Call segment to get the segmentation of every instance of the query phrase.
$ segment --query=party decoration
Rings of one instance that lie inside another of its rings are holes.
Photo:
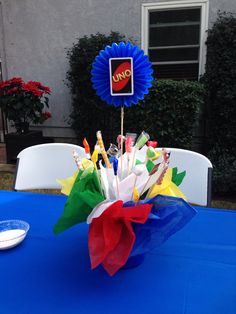
[[[150,251],[154,248],[160,245],[168,239],[172,235],[178,231],[193,218],[197,211],[191,206],[183,199],[178,197],[173,197],[159,194],[152,198],[147,198],[146,200],[140,201],[140,204],[152,204],[152,210],[145,224],[135,224],[134,227],[136,238],[130,257],[146,253]],[[124,204],[124,206],[131,206],[131,202]]]
[[[170,196],[174,196],[179,197],[185,200],[186,200],[186,197],[185,196],[172,179],[173,175],[172,173],[173,169],[168,169],[161,183],[153,185],[153,186],[149,191],[147,197],[150,198],[151,198],[159,194]]]
[[[130,163],[132,159],[133,161],[133,156],[135,152],[134,149],[134,145],[136,140],[137,134],[135,133],[126,133],[125,147],[126,151],[127,160],[128,166],[127,164],[128,172],[129,175],[130,171]]]
[[[76,151],[74,149],[73,153],[73,157],[78,168],[78,169],[82,169],[82,163],[81,159]]]
[[[68,178],[64,179],[58,179],[57,182],[62,186],[61,191],[61,193],[65,195],[69,195],[71,191],[75,181],[78,174],[78,172],[75,172],[74,175]]]
[[[144,99],[144,95],[147,94],[149,89],[152,85],[153,78],[152,75],[153,71],[151,67],[153,65],[148,61],[148,56],[144,55],[144,51],[135,46],[130,43],[124,43],[122,42],[118,44],[114,43],[110,46],[106,46],[103,51],[102,49],[92,65],[91,75],[92,75],[91,81],[98,96],[99,96],[110,105],[117,107],[121,107],[121,128],[120,147],[120,166],[121,168],[120,173],[121,179],[123,176],[123,151],[124,107],[129,107],[134,104],[137,104],[140,100]],[[111,167],[108,163],[106,166]]]
[[[186,174],[186,171],[184,171],[180,173],[178,173],[178,168],[176,167],[175,166],[172,170],[172,180],[178,187],[181,184]]]
[[[118,149],[121,149],[121,142],[122,144],[125,140],[125,136],[120,134],[120,135],[117,136],[117,139]]]
[[[128,154],[132,153],[133,141],[131,136],[127,136],[125,143],[126,153]]]
[[[118,156],[119,152],[119,151],[118,147],[114,144],[111,143],[109,149],[107,150],[107,154],[110,156],[109,159],[110,162],[113,163],[113,161],[118,162],[116,158]],[[114,169],[114,164],[113,167]]]
[[[136,184],[138,177],[142,175],[144,171],[145,167],[145,165],[143,164],[139,164],[134,167],[133,172],[135,175],[134,183],[133,188],[133,195],[131,199],[133,199],[136,204],[140,196],[139,192],[136,186]]]
[[[158,144],[158,142],[156,141],[148,141],[147,144],[148,147],[151,147],[156,148]]]
[[[109,60],[110,84],[110,92],[112,96],[119,96],[132,95],[134,94],[133,87],[133,59],[131,58],[110,58]]]
[[[80,170],[77,176],[69,196],[65,205],[64,211],[62,215],[56,224],[53,231],[57,234],[76,224],[80,222],[86,221],[87,217],[93,208],[98,204],[104,200],[104,198],[100,191],[99,183],[95,172],[89,173],[82,178],[84,170]]]
[[[143,255],[162,243],[181,228],[195,215],[196,211],[184,200],[184,196],[179,187],[186,172],[178,173],[177,168],[171,169],[169,165],[171,153],[165,149],[160,152],[156,151],[157,141],[150,141],[150,135],[143,131],[136,141],[136,133],[127,133],[124,137],[124,107],[129,107],[138,103],[147,94],[153,80],[151,64],[142,50],[130,43],[123,43],[114,43],[102,50],[96,58],[92,66],[92,84],[98,96],[110,105],[121,108],[121,123],[120,133],[117,137],[117,146],[111,143],[109,148],[106,152],[101,130],[96,133],[97,142],[93,154],[85,137],[83,143],[88,158],[79,159],[79,155],[73,154],[78,170],[75,175],[67,179],[57,181],[62,184],[62,192],[69,194],[63,213],[54,227],[54,232],[57,234],[74,225],[86,221],[89,225],[88,245],[92,270],[101,264],[111,277],[134,258],[138,257],[139,261],[143,260]],[[100,152],[103,160],[97,160]],[[125,146],[125,152],[123,155],[123,146]]]
[[[138,138],[136,143],[135,146],[136,149],[141,149],[149,139],[150,138],[148,133],[147,135],[147,133],[143,131]]]
[[[89,228],[88,242],[91,265],[92,269],[101,264],[109,275],[113,275],[128,262],[130,258],[135,258],[148,252],[165,241],[182,227],[195,215],[196,211],[185,201],[185,197],[178,186],[184,178],[185,172],[178,173],[178,168],[169,168],[171,153],[164,148],[160,154],[152,145],[145,145],[149,137],[146,132],[142,132],[135,144],[126,134],[126,154],[132,153],[135,149],[134,160],[134,165],[129,171],[130,165],[127,158],[123,158],[123,176],[121,176],[120,151],[116,145],[111,144],[104,157],[106,151],[100,130],[96,133],[98,142],[90,159],[85,158],[79,159],[79,169],[71,178],[58,180],[62,187],[62,192],[69,195],[63,213],[54,227],[54,232],[57,234],[79,223],[87,221]],[[100,149],[103,159],[98,162],[98,155]],[[72,155],[78,159],[75,151]],[[109,160],[111,167],[106,166]]]
[[[135,204],[137,203],[140,197],[138,190],[136,187],[136,185],[133,190],[133,200]]]
[[[114,156],[113,163],[113,168],[116,181],[117,197],[118,200],[119,198],[119,193],[118,178],[117,174],[118,170],[118,159],[115,157]]]
[[[144,51],[129,43],[122,42],[118,44],[114,43],[110,46],[106,46],[103,51],[102,49],[92,65],[91,75],[92,75],[91,81],[98,96],[110,105],[117,107],[125,106],[126,107],[137,104],[140,100],[144,99],[145,94],[148,94],[148,90],[152,85],[153,78],[152,75],[153,71],[151,67],[153,65],[149,61],[147,55],[144,55]],[[128,94],[123,90],[128,88]]]
[[[91,161],[92,160],[94,164],[96,164],[98,160],[98,156],[99,152],[97,149],[94,149],[94,151],[91,157]]]
[[[90,152],[90,147],[88,143],[86,138],[84,138],[83,143],[83,147],[84,145],[85,152],[88,156],[89,159],[91,157]]]
[[[116,201],[110,206],[98,217],[93,219],[93,221],[90,225],[89,234],[89,243],[88,241],[92,269],[96,267],[101,263],[110,275],[112,275],[125,264],[132,249],[135,239],[135,234],[134,234],[131,222],[141,223],[143,224],[147,219],[152,207],[150,204],[145,204],[123,208],[123,201]]]
[[[97,140],[99,147],[100,145],[100,150],[104,161],[107,167],[110,168],[111,168],[111,165],[108,158],[107,154],[105,150],[103,141],[101,131],[97,131]]]

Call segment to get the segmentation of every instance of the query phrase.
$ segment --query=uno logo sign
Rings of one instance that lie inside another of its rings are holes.
[[[110,61],[110,74],[111,94],[114,95],[132,95],[133,93],[133,87],[132,62],[132,58],[111,58]]]
[[[128,83],[131,76],[131,64],[127,62],[125,62],[118,66],[115,72],[112,77],[112,86],[114,91],[119,91],[123,89],[127,84]]]

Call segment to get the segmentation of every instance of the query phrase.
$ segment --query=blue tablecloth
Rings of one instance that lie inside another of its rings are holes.
[[[59,195],[42,195],[31,193],[10,192],[0,191],[0,220],[15,219],[21,219],[27,221],[31,227],[27,237],[19,246],[12,249],[0,252],[0,314],[67,313],[85,314],[93,313],[98,314],[129,313],[156,314],[236,314],[236,211],[214,209],[198,208],[198,213],[189,224],[171,238],[163,245],[148,255],[143,264],[136,268],[128,270],[121,270],[113,277],[109,277],[101,267],[91,272],[87,243],[87,224],[78,225],[57,236],[53,234],[52,228],[62,212],[66,197]]]

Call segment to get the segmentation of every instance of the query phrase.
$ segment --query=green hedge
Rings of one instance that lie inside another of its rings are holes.
[[[199,110],[203,102],[203,88],[201,84],[197,82],[185,81],[163,80],[155,81],[148,95],[146,95],[145,99],[140,105],[138,109],[139,121],[139,130],[143,128],[147,130],[150,134],[150,135],[158,140],[160,146],[171,147],[177,147],[191,149],[193,145],[193,138],[196,121],[198,117]]]
[[[208,139],[208,156],[211,160],[214,166],[213,177],[213,191],[216,193],[234,193],[236,190],[235,167],[236,161],[236,147],[235,143],[236,135],[236,16],[230,13],[219,13],[216,21],[208,34],[207,45],[207,56],[206,71],[203,80],[206,92],[206,99],[208,115],[207,131]]]
[[[193,130],[198,113],[199,108],[202,104],[203,87],[199,82],[162,80],[157,82],[155,79],[149,93],[144,100],[137,105],[130,108],[125,108],[124,131],[140,133],[143,130],[147,131],[150,135],[152,139],[158,140],[160,146],[166,146],[187,148],[191,148],[193,137]],[[78,137],[80,145],[85,135],[91,145],[95,144],[96,130],[101,130],[107,147],[110,142],[115,143],[117,135],[120,134],[120,109],[109,106],[97,97],[92,87],[90,73],[91,69],[91,65],[96,55],[108,44],[124,40],[124,37],[118,33],[113,32],[107,36],[99,34],[84,37],[79,39],[68,52],[69,63],[70,67],[67,76],[72,95],[72,101],[73,109],[70,116],[70,122]]]

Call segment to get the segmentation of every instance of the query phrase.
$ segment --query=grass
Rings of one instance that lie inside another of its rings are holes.
[[[215,197],[212,201],[211,207],[218,208],[232,209],[236,210],[236,198],[230,198],[224,199]],[[0,190],[12,190],[13,182],[13,174],[8,172],[0,172]],[[36,192],[47,193],[59,194],[61,192],[57,190],[36,190]]]
[[[14,175],[12,173],[4,172],[0,172],[0,190],[7,190],[12,191],[13,189],[13,185]],[[37,190],[33,190],[31,191],[41,193],[56,194],[61,194],[60,191],[61,190],[46,190],[38,189]]]
[[[0,175],[0,190],[12,190],[13,182],[13,174],[5,172],[1,172]]]

